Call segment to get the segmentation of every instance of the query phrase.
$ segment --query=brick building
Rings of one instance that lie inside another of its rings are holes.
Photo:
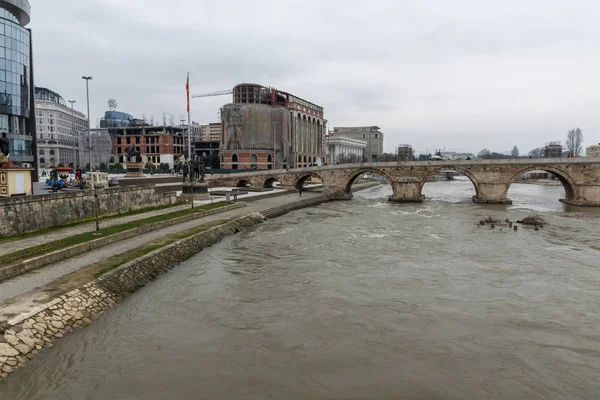
[[[298,167],[310,164],[320,164],[325,162],[326,152],[325,139],[327,122],[323,117],[323,108],[289,93],[261,85],[244,83],[233,87],[233,102],[221,107],[222,130],[220,156],[222,169],[264,169]]]
[[[151,163],[157,166],[161,163],[166,163],[173,167],[176,160],[182,156],[187,158],[188,154],[188,147],[187,128],[168,126],[149,126],[145,127],[131,127],[115,129],[111,129],[112,151],[115,161],[122,164],[126,163],[126,148],[133,147],[141,153],[142,162],[147,163]]]

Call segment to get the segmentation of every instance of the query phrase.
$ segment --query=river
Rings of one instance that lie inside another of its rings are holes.
[[[0,399],[458,399],[600,399],[600,210],[573,209],[558,202],[563,188],[514,184],[509,193],[513,206],[488,206],[471,203],[473,188],[471,182],[428,182],[423,192],[431,198],[422,204],[396,204],[385,201],[392,189],[384,185],[357,193],[352,201],[332,203],[297,211],[231,237],[183,263],[102,316],[98,321],[54,345],[0,385]],[[488,216],[515,220],[535,212],[550,223],[541,230],[479,227],[477,221]]]

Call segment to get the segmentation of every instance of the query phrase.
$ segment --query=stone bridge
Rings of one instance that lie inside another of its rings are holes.
[[[355,179],[365,173],[382,175],[392,187],[394,193],[388,200],[402,202],[421,202],[424,197],[421,193],[424,185],[436,172],[453,170],[468,177],[474,185],[476,194],[472,199],[477,203],[512,204],[511,200],[507,198],[507,192],[512,183],[525,173],[535,170],[545,171],[556,175],[565,188],[565,199],[560,199],[567,204],[584,206],[600,206],[600,160],[596,161],[576,158],[572,159],[528,159],[457,161],[428,161],[346,164],[285,170],[273,170],[214,175],[207,175],[207,179],[212,186],[231,186],[272,187],[275,182],[279,182],[282,188],[299,189],[309,177],[318,177],[323,182],[323,193],[333,199],[348,199],[352,198],[351,187]]]

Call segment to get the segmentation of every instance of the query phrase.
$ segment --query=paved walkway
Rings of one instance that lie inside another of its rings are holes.
[[[123,241],[118,242],[96,250],[55,263],[16,277],[0,283],[0,303],[51,282],[65,275],[115,255],[121,254],[156,239],[214,221],[239,217],[297,201],[300,197],[296,194],[286,194],[280,196],[265,198],[249,203],[244,207],[208,216],[154,231]],[[309,192],[303,192],[301,199],[313,198],[321,196],[321,192]]]
[[[0,244],[0,256],[31,247],[51,242],[83,233],[90,232],[95,230],[95,222],[89,222],[62,229],[48,233],[19,240]],[[188,203],[183,205],[132,215],[101,220],[100,227],[105,228],[165,214],[187,209],[191,207]],[[280,189],[264,192],[251,192],[238,198],[242,201],[246,198],[256,197],[285,191]],[[204,200],[202,201],[195,201],[194,205],[210,204],[211,200]],[[213,202],[224,201],[225,197],[214,197]],[[212,190],[217,190],[221,188],[215,188]]]

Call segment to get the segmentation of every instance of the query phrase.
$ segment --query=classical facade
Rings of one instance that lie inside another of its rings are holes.
[[[367,140],[367,146],[365,150],[365,156],[368,162],[374,162],[379,161],[380,156],[383,154],[383,134],[378,126],[364,126],[360,127],[334,127],[332,135],[333,137],[338,136],[342,136],[357,139]]]
[[[225,169],[255,169],[292,168],[310,164],[322,164],[325,160],[325,137],[326,121],[323,117],[323,108],[289,93],[272,88],[254,84],[240,84],[233,88],[233,103],[225,105],[221,110],[222,126],[221,167]]]
[[[35,87],[35,105],[37,140],[38,162],[40,168],[50,168],[60,165],[76,167],[81,166],[80,155],[80,148],[84,134],[87,135],[87,119],[84,114],[67,106],[63,98],[58,94],[46,88]]]
[[[355,139],[342,136],[327,137],[327,149],[328,151],[327,156],[328,162],[333,164],[342,163],[354,163],[363,161],[365,148],[367,147],[367,140]]]
[[[35,106],[31,100],[33,96],[33,74],[32,69],[31,30],[24,27],[30,23],[30,3],[26,0],[0,0],[0,132],[6,132],[12,161],[36,164],[35,140],[36,134],[33,114]]]

